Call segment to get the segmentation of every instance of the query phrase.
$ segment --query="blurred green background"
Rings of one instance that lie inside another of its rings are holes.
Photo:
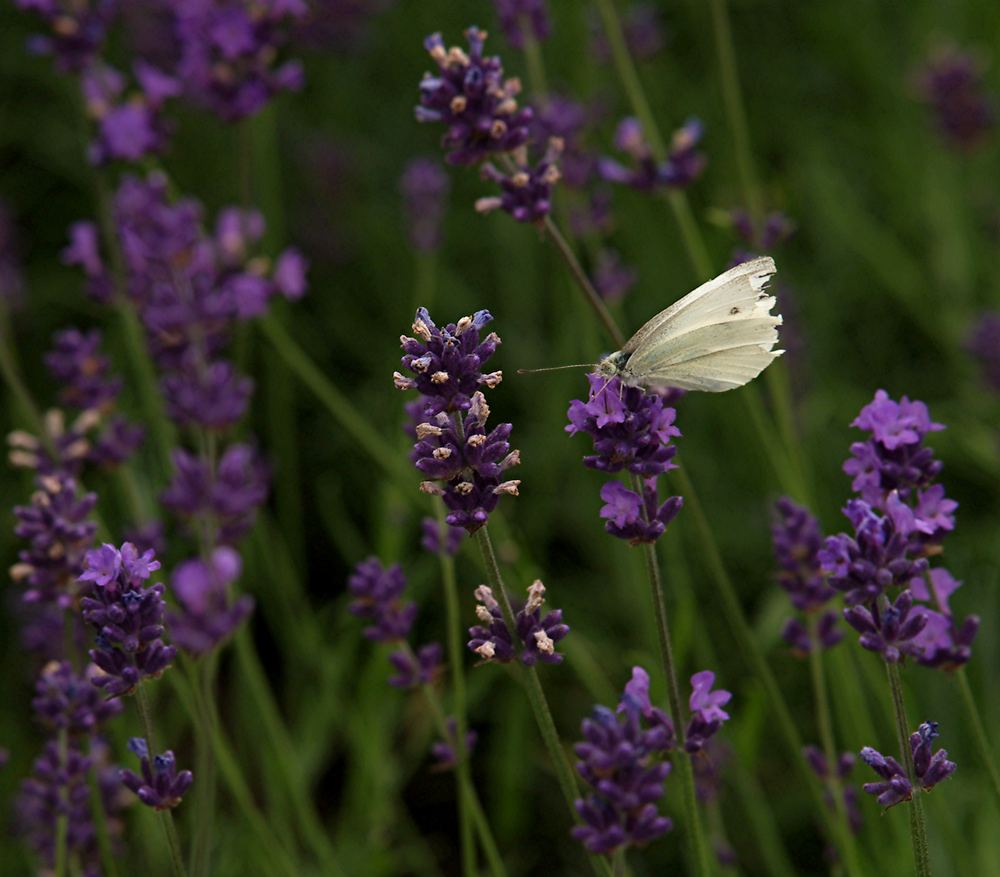
[[[790,655],[779,636],[789,602],[775,585],[769,531],[771,502],[793,484],[832,533],[851,487],[840,467],[858,433],[847,425],[878,388],[924,400],[947,430],[932,436],[948,493],[962,504],[943,560],[964,585],[952,601],[957,616],[975,612],[984,620],[968,672],[988,729],[1000,725],[997,618],[1000,403],[981,382],[963,341],[980,311],[1000,307],[997,137],[968,154],[948,150],[914,92],[913,73],[936,45],[953,42],[991,57],[1000,41],[1000,21],[994,0],[897,4],[734,2],[730,10],[754,160],[767,208],[790,215],[798,232],[774,254],[797,348],[777,365],[793,388],[796,447],[806,475],[804,496],[777,432],[770,452],[748,416],[745,393],[769,399],[764,382],[729,394],[691,394],[679,404],[679,461],[691,475],[755,633],[808,741],[817,739],[807,665]],[[573,741],[593,702],[614,704],[633,664],[656,668],[655,632],[639,553],[602,532],[598,474],[581,467],[587,441],[563,433],[568,402],[586,391],[578,372],[518,378],[515,370],[595,359],[609,347],[555,255],[536,230],[499,213],[478,217],[471,206],[489,188],[472,169],[454,168],[442,250],[425,265],[408,244],[397,179],[413,156],[439,157],[438,130],[413,120],[419,77],[430,65],[420,42],[437,29],[451,45],[473,21],[487,28],[509,74],[526,75],[524,57],[504,43],[490,2],[403,1],[374,14],[346,46],[303,50],[308,80],[302,93],[282,96],[252,122],[233,128],[196,109],[174,110],[179,128],[164,162],[179,190],[205,201],[208,213],[241,200],[241,166],[249,167],[253,199],[268,219],[268,250],[295,242],[312,261],[309,296],[279,313],[289,332],[405,462],[400,395],[390,381],[419,296],[441,323],[487,307],[504,342],[493,362],[507,377],[489,399],[494,419],[512,422],[523,460],[521,497],[502,501],[494,532],[512,590],[540,576],[571,626],[566,663],[542,672],[563,739]],[[244,355],[257,387],[249,426],[274,466],[273,498],[247,545],[243,586],[259,600],[251,628],[261,665],[289,727],[288,746],[349,875],[458,874],[451,778],[427,770],[433,730],[422,701],[388,688],[386,654],[361,639],[359,622],[345,613],[348,568],[370,553],[404,565],[420,609],[417,640],[445,637],[436,559],[420,553],[418,525],[429,509],[412,480],[385,471],[294,376],[260,333],[249,335]],[[0,11],[0,194],[15,220],[26,289],[11,335],[32,393],[42,406],[56,398],[40,359],[54,329],[70,324],[101,327],[119,371],[127,370],[116,320],[84,295],[80,275],[57,261],[70,222],[94,214],[93,174],[86,164],[72,83],[23,49],[34,23],[5,3]],[[684,676],[710,666],[734,696],[723,738],[730,748],[713,832],[734,847],[742,874],[769,874],[763,847],[780,843],[789,874],[828,874],[810,800],[778,738],[763,691],[721,616],[692,515],[685,510],[660,544],[677,655]],[[470,721],[480,734],[474,776],[513,874],[575,874],[585,868],[525,698],[500,667],[470,667]],[[712,218],[743,203],[732,133],[728,128],[708,4],[688,1],[659,4],[666,47],[638,68],[660,126],[668,133],[693,114],[705,121],[707,170],[688,193],[716,269],[723,270],[736,240]],[[958,772],[926,801],[934,869],[938,875],[1000,874],[998,818],[953,685],[942,672],[913,667],[904,674],[912,723],[935,719]],[[617,188],[611,242],[639,272],[638,285],[614,311],[628,332],[705,278],[694,275],[666,201]],[[552,89],[602,109],[588,146],[609,155],[614,125],[629,109],[614,70],[588,50],[598,19],[590,3],[556,1],[543,57]],[[896,748],[879,658],[861,651],[850,633],[828,661],[839,748]],[[272,823],[295,836],[302,828],[273,773],[284,768],[268,733],[258,733],[259,709],[241,657],[223,658],[222,710],[251,787]],[[15,789],[36,755],[38,735],[27,714],[35,671],[20,650],[10,599],[0,600],[0,742],[12,755],[0,774],[1,818],[9,825]],[[904,807],[885,813],[865,795],[861,846],[873,875],[912,871]],[[253,833],[221,793],[216,874],[261,873]],[[130,873],[166,873],[152,816],[132,809]],[[683,860],[678,830],[629,858],[635,875],[655,874]],[[160,710],[183,763],[191,734],[169,685],[160,685]],[[470,543],[457,559],[465,620],[473,623],[472,590],[483,579]],[[0,838],[2,873],[30,873],[30,862],[11,826]],[[110,530],[127,525],[116,482],[96,483]],[[28,498],[30,477],[4,467],[0,484],[5,509]],[[0,558],[9,565],[18,547],[6,511],[0,529]],[[0,402],[3,432],[21,425],[6,394]],[[680,792],[668,782],[665,811],[676,818]],[[129,386],[123,404],[138,412],[139,401]],[[862,764],[850,779],[872,780]]]

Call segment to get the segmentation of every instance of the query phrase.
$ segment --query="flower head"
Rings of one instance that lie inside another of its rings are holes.
[[[932,110],[936,126],[945,141],[951,146],[968,151],[982,143],[994,127],[996,116],[995,99],[984,90],[982,65],[975,57],[954,47],[942,47],[936,51],[917,74],[917,85],[920,95]]]
[[[489,161],[483,164],[480,171],[482,178],[498,185],[501,190],[501,195],[479,198],[476,203],[476,212],[487,213],[501,208],[519,222],[541,224],[550,213],[552,205],[552,188],[560,179],[558,160],[563,148],[563,141],[558,138],[551,138],[542,160],[533,165],[529,164],[526,147],[518,147],[512,154],[513,168],[509,171],[501,171]]]
[[[689,699],[689,705],[692,713],[685,735],[685,747],[688,752],[696,752],[703,748],[708,740],[720,729],[723,723],[729,719],[729,714],[721,708],[732,699],[732,694],[725,690],[711,690],[715,680],[715,673],[706,669],[691,676],[692,693]]]
[[[123,707],[120,699],[107,699],[101,696],[93,682],[103,672],[92,663],[78,676],[68,661],[50,661],[42,670],[36,684],[32,707],[38,719],[47,726],[54,729],[65,729],[72,735],[86,736],[95,733],[101,724],[122,711]]]
[[[562,610],[557,609],[549,611],[543,616],[540,611],[544,603],[545,586],[537,579],[528,589],[528,599],[517,611],[514,616],[516,631],[511,631],[490,588],[483,585],[476,589],[477,615],[481,623],[469,629],[470,640],[467,646],[484,661],[506,663],[519,656],[522,663],[530,667],[538,662],[553,664],[561,663],[565,657],[556,651],[556,644],[568,634],[571,628],[562,621]],[[519,644],[515,646],[515,632]]]
[[[679,496],[668,497],[662,504],[658,502],[657,487],[657,478],[644,478],[642,497],[617,481],[606,482],[601,488],[600,495],[605,504],[600,511],[600,517],[605,519],[605,530],[612,535],[635,544],[655,542],[665,532],[666,528],[679,512],[683,505],[683,498]]]
[[[438,68],[436,73],[426,73],[420,84],[420,101],[415,110],[418,122],[440,123],[447,128],[442,140],[448,163],[458,165],[476,164],[493,154],[510,152],[528,141],[532,109],[518,107],[517,99],[521,83],[516,79],[505,79],[499,57],[482,55],[487,33],[473,26],[465,31],[469,52],[457,47],[446,48],[441,35],[436,33],[426,39],[424,45]]]
[[[119,0],[15,0],[15,4],[21,9],[34,12],[42,19],[48,28],[48,33],[33,37],[28,46],[34,53],[54,55],[58,68],[64,71],[79,72],[88,66],[103,48],[107,31],[118,13]]]
[[[912,592],[904,589],[891,604],[885,599],[869,608],[859,604],[844,610],[844,619],[860,633],[860,645],[869,650],[879,652],[887,663],[898,663],[906,653],[912,653],[914,646],[912,642],[928,624],[928,613],[921,608],[914,608]]]
[[[612,158],[604,157],[598,161],[598,172],[602,179],[643,191],[673,188],[686,188],[702,173],[707,161],[703,153],[697,150],[703,135],[703,127],[700,120],[692,118],[674,133],[667,157],[663,162],[657,163],[643,133],[638,119],[628,117],[619,124],[615,137],[615,147],[631,159],[631,164],[627,166]]]
[[[141,776],[128,769],[121,769],[120,774],[122,783],[136,794],[142,803],[157,811],[171,809],[177,806],[193,782],[194,777],[190,770],[177,771],[174,752],[168,751],[150,758],[146,739],[135,737],[130,739],[128,747],[140,760]]]
[[[369,557],[356,566],[348,581],[348,587],[353,599],[348,611],[373,623],[363,631],[366,637],[377,642],[395,642],[404,640],[408,637],[417,612],[416,604],[401,600],[407,583],[402,569],[398,564],[385,568],[376,557]]]
[[[939,736],[937,722],[925,722],[910,736],[909,741],[917,789],[928,791],[935,785],[950,776],[956,768],[956,764],[948,760],[946,750],[932,751],[932,741]],[[890,756],[885,756],[870,747],[864,747],[860,754],[862,759],[882,778],[880,782],[868,783],[863,786],[864,791],[875,796],[880,804],[887,809],[912,798],[914,788],[900,763]]]
[[[515,48],[520,49],[524,46],[526,37],[535,41],[544,41],[549,35],[551,27],[545,0],[495,0],[495,5],[501,28],[508,42]]]

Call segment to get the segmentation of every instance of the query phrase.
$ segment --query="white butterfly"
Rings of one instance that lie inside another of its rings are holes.
[[[784,350],[774,350],[782,317],[769,314],[776,300],[764,290],[776,268],[772,257],[762,257],[741,264],[700,286],[651,319],[632,336],[620,351],[611,354],[597,363],[596,372],[609,378],[619,377],[624,384],[653,388],[673,387],[688,390],[720,392],[743,386],[763,371]]]

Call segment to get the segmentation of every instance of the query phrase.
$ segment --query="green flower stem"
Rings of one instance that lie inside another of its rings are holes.
[[[180,841],[173,818],[171,809],[159,810],[158,815],[166,836],[170,853],[173,872],[176,877],[186,877],[186,873]],[[135,690],[134,699],[148,750],[149,759],[153,758],[156,751],[156,745],[153,730],[151,711],[145,685],[141,683]]]
[[[99,853],[102,872],[106,877],[118,877],[118,871],[108,825],[107,814],[105,809],[101,791],[95,769],[91,770],[89,775],[88,782],[90,790],[90,813],[94,824]]]
[[[523,48],[530,86],[535,98],[544,105],[547,101],[549,92],[545,68],[539,43],[535,37],[531,25],[526,16],[522,16],[520,24],[523,37]]]
[[[913,789],[909,810],[910,831],[917,877],[930,877],[931,872],[921,789],[917,785],[909,739],[910,734],[898,664],[886,662],[886,670],[891,693],[898,745],[907,775]]]
[[[475,849],[467,797],[465,790],[470,784],[469,759],[466,745],[467,727],[465,685],[463,665],[464,654],[459,600],[456,581],[454,558],[446,552],[446,535],[445,511],[442,501],[435,502],[440,535],[440,548],[438,555],[444,589],[446,612],[447,637],[452,689],[452,709],[455,719],[456,730],[454,744],[456,759],[456,775],[459,783],[458,810],[462,864],[464,877],[475,877],[477,870]],[[443,738],[447,744],[449,739],[446,726]]]
[[[696,800],[693,770],[690,757],[684,750],[685,734],[685,711],[683,711],[667,617],[665,596],[655,543],[645,543],[642,548],[652,596],[663,669],[667,684],[669,711],[674,723],[678,744],[678,757],[671,759],[681,778],[690,861],[699,875],[710,875],[712,871]],[[632,475],[633,489],[642,497],[643,484],[640,476]]]
[[[840,851],[847,874],[853,877],[861,873],[853,834],[850,829],[847,810],[843,795],[842,784],[836,770],[837,755],[823,660],[823,654],[818,633],[819,618],[816,613],[809,618],[809,628],[811,643],[809,658],[815,710],[819,735],[828,766],[827,786],[841,827],[840,836],[842,847]]]
[[[693,516],[710,572],[710,577],[714,584],[725,616],[741,654],[749,661],[754,674],[763,686],[770,702],[774,718],[790,759],[797,767],[810,792],[822,826],[828,827],[827,811],[818,781],[804,758],[802,741],[783,695],[744,615],[733,583],[726,570],[713,532],[685,467],[681,466],[676,471],[685,504]],[[842,833],[840,823],[836,822],[830,829],[836,838]]]
[[[273,316],[267,315],[259,321],[260,330],[276,351],[296,375],[316,396],[341,425],[374,460],[389,474],[394,476],[403,484],[412,484],[412,471],[408,464],[374,427],[357,410],[335,385],[329,380],[284,328]]]
[[[169,678],[192,719],[198,734],[207,734],[211,741],[213,752],[222,776],[233,798],[250,824],[263,852],[269,857],[275,873],[288,877],[299,877],[301,870],[293,860],[282,839],[273,832],[268,822],[254,802],[252,793],[246,783],[243,770],[238,763],[222,730],[214,701],[204,702],[194,683],[194,676],[186,666],[187,679],[177,674],[169,674]]]
[[[21,415],[26,421],[30,428],[42,441],[46,441],[47,437],[40,412],[22,379],[14,351],[13,339],[10,332],[9,317],[5,303],[0,297],[0,374],[13,395]]]
[[[145,342],[138,316],[127,296],[124,259],[115,225],[111,202],[104,173],[99,170],[96,175],[96,188],[99,224],[106,249],[109,254],[114,292],[114,306],[121,320],[127,350],[138,388],[145,416],[145,425],[149,430],[156,448],[159,468],[165,473],[170,470],[170,455],[177,442],[175,427],[166,416],[154,367]]]
[[[613,877],[625,877],[626,871],[626,848],[621,846],[615,853],[612,858],[612,873]]]
[[[575,805],[579,791],[566,751],[561,742],[543,689],[535,667],[528,667],[525,672],[525,687],[539,730],[549,754],[557,780],[574,822],[580,820]],[[505,622],[512,633],[517,631],[515,618],[486,525],[475,531],[474,538],[480,550],[488,582],[501,607]],[[606,858],[590,856],[591,864],[597,874],[609,873],[610,866]]]
[[[293,742],[269,687],[257,654],[245,627],[235,637],[236,654],[242,676],[256,705],[265,735],[272,746],[280,768],[278,772],[285,780],[297,820],[311,849],[329,875],[344,875],[332,845],[305,788]]]
[[[1000,779],[988,737],[964,668],[962,666],[952,674],[961,694],[962,700],[970,721],[977,750],[982,764],[986,769],[990,779],[991,788],[996,800],[997,806],[1000,807]]]
[[[65,877],[67,870],[68,816],[65,808],[61,807],[56,820],[55,843],[55,871],[56,877]],[[68,731],[63,727],[59,732],[58,741],[59,760],[61,769],[65,768],[68,752]],[[59,799],[66,800],[66,789],[63,785],[59,791]]]
[[[587,276],[576,257],[571,247],[550,216],[545,218],[544,230],[568,268],[573,278],[583,293],[586,300],[609,335],[619,349],[625,345],[625,338],[606,306],[603,300]]]
[[[192,877],[207,877],[210,873],[210,859],[216,804],[216,762],[213,756],[213,717],[207,707],[215,698],[215,680],[218,663],[218,652],[212,652],[197,664],[182,656],[183,667],[195,695],[197,732],[195,736],[195,756],[196,768],[194,833],[192,838],[191,867]]]

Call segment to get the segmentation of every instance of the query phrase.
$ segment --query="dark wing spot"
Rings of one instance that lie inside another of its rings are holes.
[[[733,306],[730,311],[730,315],[735,315],[740,313],[740,308]]]

